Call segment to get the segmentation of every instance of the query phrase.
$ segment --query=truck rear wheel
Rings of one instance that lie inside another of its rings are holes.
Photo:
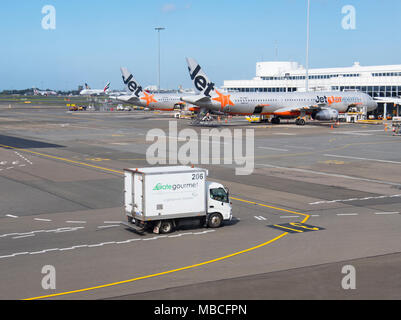
[[[221,225],[223,220],[221,214],[219,213],[213,213],[209,216],[208,221],[208,227],[213,228],[219,228]]]
[[[166,221],[162,221],[160,227],[160,233],[163,234],[171,233],[173,231],[174,225],[173,227],[173,222],[170,220],[164,220]]]

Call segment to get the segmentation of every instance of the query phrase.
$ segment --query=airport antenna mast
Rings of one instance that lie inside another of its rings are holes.
[[[160,53],[160,31],[162,31],[166,29],[163,27],[156,27],[155,29],[158,33],[158,92],[160,92],[160,60],[161,62]]]
[[[308,93],[309,89],[309,54],[310,36],[310,0],[308,0],[307,17],[307,32],[306,51],[306,68],[305,85],[305,89]]]

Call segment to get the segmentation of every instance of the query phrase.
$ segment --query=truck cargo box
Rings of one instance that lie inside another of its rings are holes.
[[[124,169],[124,199],[126,215],[141,221],[148,221],[187,217],[203,216],[207,214],[206,178],[208,173],[206,169],[194,168],[187,166],[176,166],[172,167],[161,167],[130,169]]]

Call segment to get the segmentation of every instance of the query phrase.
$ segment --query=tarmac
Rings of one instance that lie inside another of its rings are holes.
[[[7,102],[0,105],[0,257],[0,299],[337,299],[401,299],[401,139],[384,130],[383,125],[343,124],[332,128],[330,123],[311,122],[305,127],[296,126],[291,120],[280,125],[250,124],[242,118],[219,122],[208,128],[191,126],[189,120],[176,120],[171,113],[135,111],[127,112],[67,112],[66,107],[11,104]],[[151,234],[137,235],[120,224],[126,220],[123,205],[123,169],[151,166],[147,152],[154,141],[151,135],[158,132],[160,140],[173,141],[180,147],[188,141],[169,133],[170,122],[177,123],[179,133],[185,128],[197,133],[200,144],[202,129],[228,130],[232,133],[241,129],[244,148],[251,140],[255,143],[247,160],[254,159],[254,169],[251,175],[238,175],[235,170],[243,166],[235,161],[224,163],[223,150],[230,142],[219,144],[220,156],[211,154],[209,164],[194,164],[209,169],[209,180],[221,182],[230,189],[234,219],[218,229],[190,227],[165,235]],[[42,289],[42,268],[47,265],[55,266],[56,274],[56,289]],[[342,285],[344,279],[343,266],[355,267],[356,289],[344,289]],[[255,139],[245,137],[247,128],[252,130]]]

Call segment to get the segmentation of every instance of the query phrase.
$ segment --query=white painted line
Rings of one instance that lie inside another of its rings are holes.
[[[295,135],[297,134],[294,133],[273,133],[273,135],[292,135],[290,136]]]
[[[87,222],[85,221],[66,221],[66,223],[79,224],[84,224]]]
[[[359,160],[370,161],[379,162],[388,163],[397,164],[401,164],[401,162],[395,161],[386,160],[376,159],[365,158],[349,156],[336,155],[328,154],[324,154],[324,156],[329,157],[343,158],[350,159]]]
[[[266,149],[276,151],[282,151],[286,152],[290,150],[284,149],[275,148],[269,147],[257,147],[260,149]]]
[[[301,172],[305,173],[309,173],[318,175],[322,175],[336,177],[349,179],[376,183],[389,185],[396,186],[401,186],[401,184],[385,181],[369,179],[350,176],[345,175],[328,173],[304,169],[295,168],[289,167],[284,167],[267,164],[256,164],[258,165],[272,168],[285,170]]]
[[[31,255],[33,255],[43,253],[46,251],[44,250],[41,251],[33,252],[28,253]]]
[[[39,221],[51,222],[53,220],[48,219],[38,218],[34,218],[34,220]]]
[[[32,235],[36,233],[45,233],[54,232],[56,233],[66,231],[75,231],[80,229],[84,229],[84,227],[67,227],[65,228],[61,228],[50,230],[38,230],[21,233],[14,233],[4,234],[0,235],[0,238],[10,236],[17,236]]]
[[[73,229],[69,229],[71,230],[59,230],[54,232],[57,233],[61,233],[68,232],[77,231]]]
[[[57,248],[51,248],[53,249],[49,249],[43,250],[45,252],[58,251],[61,249]]]
[[[27,252],[21,252],[19,253],[15,253],[14,256],[20,255],[24,255],[29,253]]]
[[[311,215],[311,217],[320,217],[320,215]]]
[[[356,216],[360,214],[357,213],[348,213],[344,214],[337,214],[337,216]]]
[[[25,235],[14,237],[11,239],[16,239],[28,237],[35,236],[35,234],[27,234],[29,235]]]
[[[339,133],[362,133],[377,132],[383,132],[383,130],[352,130],[354,131],[350,131],[338,132]]]
[[[14,215],[8,214],[5,216],[13,218],[17,218],[19,217]]]
[[[124,244],[129,243],[135,241],[139,241],[142,239],[130,239],[128,240],[116,242],[118,244]]]
[[[388,215],[399,214],[399,212],[377,212],[374,214],[379,215]]]
[[[71,248],[67,248],[59,249],[59,251],[65,251],[72,250],[75,248],[73,247],[69,247]]]
[[[212,232],[215,232],[215,230],[205,230],[207,231],[199,232],[195,232],[192,234],[197,235],[204,234]]]
[[[265,217],[261,216],[254,216],[254,218],[256,218],[258,220],[267,220]]]
[[[181,236],[187,235],[191,235],[194,233],[190,232],[185,232],[187,233],[181,233]]]
[[[332,134],[337,134],[350,135],[365,136],[371,136],[372,134],[365,133],[353,132],[332,132]]]
[[[102,229],[116,227],[120,227],[120,225],[108,225],[106,226],[99,226],[96,228]]]
[[[105,245],[118,244],[125,244],[137,241],[155,240],[159,239],[166,238],[180,237],[184,235],[200,235],[212,232],[215,232],[215,230],[205,230],[205,231],[193,233],[194,232],[188,232],[170,236],[161,235],[150,238],[143,239],[141,238],[130,239],[122,241],[112,241],[94,244],[89,244],[91,245],[85,244],[79,245],[63,248],[59,248],[45,249],[40,251],[26,252],[22,252],[5,255],[0,257],[0,259],[14,257],[20,255],[33,255],[55,251],[67,251],[80,248],[91,248],[100,247]]]
[[[345,199],[326,201],[321,201],[310,203],[308,204],[312,205],[321,204],[326,204],[340,202],[360,201],[375,199],[381,199],[390,198],[401,197],[401,194],[395,194],[397,195],[392,195],[388,196],[386,195],[374,197],[356,198]]]
[[[109,241],[111,242],[106,242],[102,243],[103,245],[116,244],[116,242],[114,241]]]

